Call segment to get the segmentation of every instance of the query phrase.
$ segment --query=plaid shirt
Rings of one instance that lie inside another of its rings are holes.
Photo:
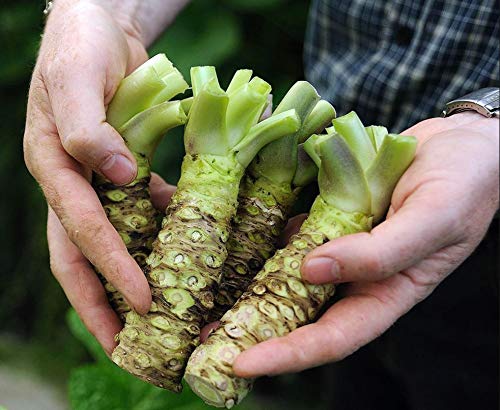
[[[355,109],[367,124],[384,124],[396,133],[424,119],[438,115],[446,102],[483,87],[499,85],[499,4],[494,0],[312,0],[305,49],[305,66],[307,79],[315,85],[322,96],[334,103],[340,114]]]

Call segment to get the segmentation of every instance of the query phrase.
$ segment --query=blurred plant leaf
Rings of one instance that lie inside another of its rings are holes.
[[[26,7],[25,5],[12,2],[7,6],[0,7],[0,38],[8,39],[8,41],[2,42],[2,57],[0,60],[0,84],[10,84],[19,80],[23,80],[28,75],[32,68],[32,63],[38,47],[39,35],[39,28],[33,23],[37,20],[41,21],[41,17],[35,8]]]
[[[71,373],[68,389],[70,402],[73,410],[163,410],[167,408],[174,410],[205,410],[213,408],[204,404],[190,389],[185,383],[182,394],[177,394],[158,388],[131,375],[120,368],[110,361],[97,341],[90,333],[79,318],[75,310],[71,308],[67,314],[67,324],[76,338],[81,341],[97,361],[97,363],[76,368]]]
[[[206,0],[202,2],[193,2],[180,14],[172,25],[166,32],[153,46],[150,50],[151,55],[162,52],[166,53],[184,75],[189,79],[189,71],[191,66],[202,65],[220,65],[239,50],[242,35],[238,21],[235,15],[215,1],[211,0]]]
[[[284,4],[287,0],[227,0],[224,2],[236,9],[247,11],[258,11],[276,7]]]
[[[205,404],[185,384],[183,393],[177,394],[156,387],[140,380],[122,370],[113,364],[109,362],[83,366],[73,370],[69,382],[69,397],[72,410],[205,410],[213,408]]]
[[[72,333],[78,340],[84,344],[84,345],[95,359],[100,362],[109,362],[109,359],[104,351],[101,346],[94,337],[87,329],[80,319],[75,310],[72,308],[68,310],[66,317],[67,323]]]

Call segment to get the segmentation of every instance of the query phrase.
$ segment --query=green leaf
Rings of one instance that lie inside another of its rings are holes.
[[[321,162],[318,175],[318,183],[321,197],[328,203],[346,212],[360,212],[370,216],[371,210],[371,197],[367,182],[361,165],[358,159],[351,149],[349,145],[341,135],[337,134],[333,134],[319,143],[318,143]]]
[[[109,362],[80,367],[72,372],[69,381],[69,397],[72,410],[185,410],[207,410],[213,408],[203,403],[185,384],[183,393],[177,394],[156,387],[136,378]]]
[[[108,358],[101,346],[94,337],[87,329],[78,316],[75,310],[72,308],[68,310],[66,315],[66,319],[68,326],[75,337],[84,344],[94,358],[98,361],[105,362],[109,362]]]
[[[417,144],[416,138],[411,136],[392,134],[387,134],[380,147],[376,157],[371,166],[366,172],[366,176],[371,195],[372,205],[371,205],[375,223],[379,222],[385,215],[390,204],[392,194],[396,185],[403,174],[412,162],[415,155]]]

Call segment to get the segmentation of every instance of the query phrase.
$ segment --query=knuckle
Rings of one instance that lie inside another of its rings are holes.
[[[294,359],[293,361],[300,367],[306,366],[310,359],[310,353],[305,345],[298,343],[291,338],[285,338],[284,340],[290,352],[292,352]]]
[[[96,141],[91,130],[85,127],[81,127],[62,137],[62,144],[67,152],[78,160],[85,163],[94,169],[100,166],[108,157],[112,156],[111,152],[107,150],[100,150],[96,149]]]
[[[81,213],[78,221],[70,221],[68,216],[62,215],[61,221],[66,228],[69,238],[73,243],[78,244],[83,239],[89,239],[91,243],[99,243],[103,227],[99,222],[101,215],[101,213],[95,210],[89,210]]]
[[[328,328],[328,335],[329,343],[326,343],[326,361],[334,362],[339,361],[346,357],[350,353],[346,353],[347,347],[351,344],[343,330],[338,326],[332,323]]]
[[[63,136],[62,137],[62,142],[66,150],[71,154],[81,152],[88,152],[93,145],[93,139],[90,134],[88,129],[81,127],[83,128],[78,128]]]

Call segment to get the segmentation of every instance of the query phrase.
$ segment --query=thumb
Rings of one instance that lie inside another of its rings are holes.
[[[361,233],[349,235],[333,240],[309,253],[304,260],[301,270],[303,278],[309,282],[317,284],[333,282],[337,283],[361,281],[378,281],[411,266],[450,243],[450,232],[446,210],[433,209],[433,205],[416,203],[406,205],[397,211],[388,219],[368,233]]]
[[[106,117],[104,100],[105,92],[105,76],[98,67],[91,64],[80,64],[64,65],[57,62],[51,71],[51,75],[45,78],[55,121],[62,144],[65,150],[78,161],[104,176],[116,184],[122,185],[130,182],[134,179],[137,171],[135,159],[126,146],[123,139],[116,130],[106,122]]]

